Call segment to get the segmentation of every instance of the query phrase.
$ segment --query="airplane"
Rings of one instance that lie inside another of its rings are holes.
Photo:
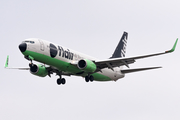
[[[178,37],[172,49],[164,52],[146,55],[131,57],[125,57],[127,42],[128,37],[128,33],[124,32],[112,56],[107,59],[101,60],[95,58],[87,55],[62,46],[51,42],[36,38],[32,38],[26,39],[19,45],[19,48],[21,52],[24,56],[24,58],[30,61],[29,66],[28,68],[9,68],[8,65],[9,57],[8,55],[6,60],[5,67],[5,68],[14,69],[25,70],[29,70],[32,74],[40,77],[44,77],[48,75],[50,78],[52,73],[56,73],[59,77],[57,80],[57,84],[60,85],[60,84],[64,85],[66,82],[65,78],[62,78],[62,76],[80,76],[84,78],[86,82],[99,81],[116,81],[121,78],[122,78],[126,75],[124,74],[135,72],[153,69],[162,68],[160,67],[153,67],[141,68],[131,69],[129,68],[129,64],[131,64],[135,62],[135,60],[164,54],[171,53],[175,50],[177,42],[178,42]],[[40,64],[36,64],[32,63],[35,61],[42,63]],[[123,69],[123,66],[125,66],[129,69]]]

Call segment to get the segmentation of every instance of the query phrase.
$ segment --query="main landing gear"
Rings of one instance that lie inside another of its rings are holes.
[[[61,78],[63,79],[59,78],[58,77],[57,82],[58,85],[63,84],[63,86],[66,82],[67,81],[63,78]]]
[[[85,81],[87,82],[91,81],[92,83],[94,81],[94,77],[91,75],[89,75],[85,77]]]
[[[60,84],[64,85],[66,82],[65,78],[62,78],[61,73],[62,72],[57,71],[58,72],[56,72],[58,76],[59,74],[59,78],[57,80],[57,84],[60,85]]]

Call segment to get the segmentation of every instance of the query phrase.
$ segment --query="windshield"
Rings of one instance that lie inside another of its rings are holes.
[[[32,43],[32,44],[36,42],[33,41],[22,41],[28,43]]]

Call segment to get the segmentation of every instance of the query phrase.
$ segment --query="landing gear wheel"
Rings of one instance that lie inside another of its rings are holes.
[[[94,81],[94,77],[91,75],[90,74],[89,79],[92,83]]]
[[[87,75],[85,78],[86,83],[87,82],[89,82],[89,77]]]
[[[58,79],[57,80],[57,84],[60,85],[62,83],[60,78]]]
[[[58,85],[63,84],[63,86],[66,82],[66,80],[64,78],[60,79],[61,78],[57,79],[57,83]]]
[[[66,83],[66,80],[63,78],[62,77],[61,82],[63,85]]]
[[[29,66],[30,68],[34,66],[34,64],[33,63],[29,63]]]

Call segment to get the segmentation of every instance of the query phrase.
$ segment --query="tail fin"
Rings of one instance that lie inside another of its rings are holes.
[[[127,43],[128,33],[126,32],[124,32],[119,42],[119,43],[116,48],[111,58],[114,58],[125,57]]]

